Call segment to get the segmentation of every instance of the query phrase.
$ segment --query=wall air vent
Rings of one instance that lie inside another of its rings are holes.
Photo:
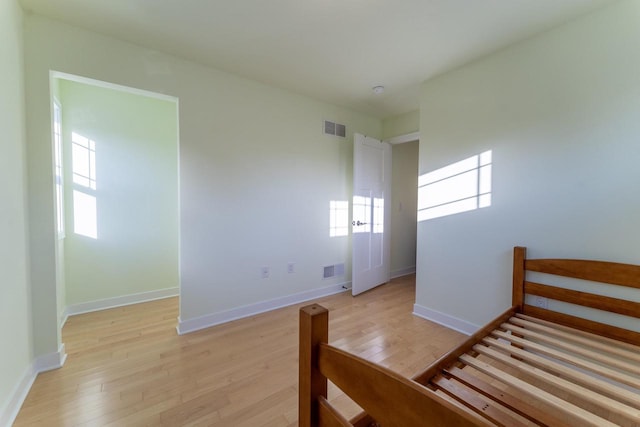
[[[323,279],[327,279],[332,277],[336,277],[343,276],[344,274],[344,263],[340,263],[340,264],[331,265],[323,267]]]
[[[324,120],[324,134],[329,135],[336,136],[344,138],[346,137],[346,126],[343,124],[335,123],[330,121]]]

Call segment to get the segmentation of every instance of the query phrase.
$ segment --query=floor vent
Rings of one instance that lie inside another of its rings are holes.
[[[324,120],[324,133],[328,135],[336,136],[344,138],[346,137],[346,126],[343,124],[335,123],[330,121]]]
[[[340,264],[331,265],[323,267],[323,279],[325,279],[333,277],[343,276],[344,274],[344,263],[340,263]]]

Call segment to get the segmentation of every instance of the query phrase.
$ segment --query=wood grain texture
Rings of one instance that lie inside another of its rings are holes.
[[[618,370],[609,368],[601,363],[595,363],[574,355],[569,352],[561,351],[557,349],[510,334],[505,333],[501,331],[493,331],[492,335],[517,345],[520,347],[542,355],[547,356],[571,365],[572,366],[579,367],[592,372],[596,374],[633,387],[640,388],[640,380],[624,373]]]
[[[493,400],[498,402],[519,415],[532,421],[541,426],[558,427],[570,427],[571,424],[556,417],[548,411],[541,410],[537,407],[530,404],[516,395],[507,393],[503,390],[496,387],[460,368],[454,367],[445,371],[446,375],[451,376],[475,391]]]
[[[319,396],[318,399],[319,408],[318,409],[318,416],[319,424],[325,427],[353,427],[353,425],[328,402],[324,396]],[[302,422],[299,422],[299,425],[302,426]]]
[[[519,312],[521,311],[524,303],[524,289],[525,271],[526,247],[514,247],[513,252],[512,290],[512,306],[516,306]]]
[[[582,330],[588,332],[622,341],[636,346],[640,345],[640,333],[626,329],[578,317],[525,304],[522,313],[531,316],[562,325]]]
[[[525,294],[530,294],[565,302],[578,305],[628,316],[637,318],[640,317],[640,303],[632,301],[615,298],[579,291],[531,282],[525,282]]]
[[[620,386],[616,385],[609,381],[602,380],[593,375],[596,371],[591,374],[584,373],[587,371],[578,370],[571,368],[564,364],[559,363],[548,357],[543,357],[531,352],[523,350],[513,345],[506,344],[495,339],[487,337],[482,342],[490,348],[495,348],[508,354],[517,356],[518,359],[526,362],[532,365],[553,373],[563,378],[567,378],[576,383],[607,396],[611,396],[618,400],[640,408],[640,395]],[[565,359],[580,363],[580,359],[567,355]]]
[[[460,357],[462,362],[495,379],[505,383],[527,395],[532,399],[543,401],[553,407],[558,411],[563,412],[576,418],[582,423],[581,425],[596,427],[613,427],[617,425],[593,414],[582,408],[569,403],[562,399],[512,375],[508,374],[504,371],[468,355],[464,355]]]
[[[175,329],[179,306],[176,298],[162,300],[70,317],[62,331],[68,357],[65,367],[38,376],[16,420],[15,426],[134,426],[138,425],[255,427],[268,426],[297,427],[298,398],[298,325],[300,304],[177,337]],[[415,298],[415,278],[408,275],[354,298],[346,292],[316,301],[330,310],[329,343],[395,370],[404,376],[410,376],[464,339],[461,334],[412,315]],[[329,384],[329,401],[347,417],[355,416],[362,410],[333,385]]]
[[[566,343],[573,343],[592,350],[597,351],[603,354],[607,354],[613,357],[625,359],[636,362],[640,365],[640,355],[638,352],[638,347],[631,349],[620,348],[597,340],[567,331],[561,330],[557,328],[530,321],[516,317],[510,318],[510,323],[523,327],[529,330],[535,331],[557,339],[561,339]]]
[[[556,275],[610,284],[618,285],[640,289],[640,266],[627,264],[602,261],[588,260],[558,259],[534,259],[525,261],[525,270]]]
[[[505,323],[500,326],[516,335],[524,337],[562,350],[567,351],[598,362],[630,373],[636,375],[640,375],[640,365],[634,362],[631,362],[592,348],[586,348],[580,345],[565,341],[546,334],[537,332],[511,324]]]
[[[425,369],[414,375],[413,379],[419,383],[424,385],[428,384],[429,380],[436,375],[442,370],[448,367],[457,360],[459,356],[469,351],[488,334],[510,318],[515,315],[515,311],[516,307],[512,307],[497,317],[491,322],[469,337],[459,345],[442,356],[434,363],[430,365]]]
[[[516,247],[514,251],[513,280],[513,307],[416,375],[413,382],[384,368],[326,344],[321,344],[318,361],[321,372],[350,394],[375,419],[383,425],[412,426],[428,420],[431,425],[453,425],[460,420],[448,417],[465,414],[460,409],[481,418],[464,420],[480,425],[487,422],[496,425],[545,425],[640,426],[640,400],[637,391],[626,386],[636,386],[640,371],[640,348],[630,344],[637,333],[546,310],[537,310],[524,303],[524,294],[531,294],[598,309],[638,317],[639,303],[524,281],[527,270],[635,287],[633,274],[640,272],[640,267],[597,261],[555,260],[525,260],[526,248]],[[536,313],[541,319],[531,317],[519,311]],[[625,343],[615,342],[610,338],[626,338]],[[560,327],[549,321],[561,318]],[[425,387],[416,387],[417,382]]]
[[[554,327],[555,329],[586,337],[592,340],[603,342],[615,347],[624,348],[632,350],[637,350],[637,345],[606,337],[578,329],[552,322],[518,313],[517,312],[516,317],[544,325]]]
[[[389,427],[408,427],[424,425],[425,420],[429,420],[429,424],[436,427],[492,425],[473,413],[463,411],[428,389],[388,369],[326,344],[321,344],[318,362],[321,372],[335,384],[343,390],[380,424]]]
[[[590,404],[597,405],[606,410],[612,411],[634,423],[640,425],[640,411],[623,403],[575,383],[547,372],[543,369],[540,369],[529,364],[482,345],[477,345],[473,348],[478,353],[516,369],[526,376],[532,377],[566,392],[570,396],[577,397],[589,402]]]
[[[511,412],[499,409],[500,404],[485,398],[482,393],[479,393],[453,378],[448,380],[442,376],[437,376],[432,380],[432,384],[436,385],[438,389],[443,391],[452,397],[463,403],[481,416],[485,416],[495,424],[504,427],[518,427],[527,425],[518,416],[518,414]]]
[[[299,325],[299,397],[298,410],[300,427],[316,427],[319,416],[319,409],[318,405],[320,397],[327,398],[327,379],[317,369],[319,344],[328,342],[328,310],[318,304],[314,304],[300,308]]]

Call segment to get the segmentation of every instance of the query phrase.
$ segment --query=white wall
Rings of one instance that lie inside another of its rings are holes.
[[[17,409],[14,398],[24,390],[24,382],[30,375],[32,355],[31,308],[28,269],[28,256],[25,154],[25,133],[23,61],[23,14],[16,0],[0,0],[0,57],[2,61],[0,68],[0,122],[2,133],[0,140],[0,178],[3,200],[0,204],[0,233],[2,237],[0,244],[0,339],[2,346],[0,353],[0,425],[8,424]],[[55,311],[55,298],[52,302]]]
[[[526,245],[530,256],[592,258],[640,264],[640,200],[638,196],[640,145],[640,1],[621,2],[423,84],[421,96],[420,173],[424,173],[489,149],[493,150],[493,205],[488,208],[418,223],[417,304],[448,321],[464,320],[470,328],[488,321],[511,304],[511,257],[513,245]]]
[[[50,69],[178,97],[180,104],[180,145],[181,319],[186,320],[269,299],[339,284],[351,275],[349,237],[329,238],[329,200],[350,200],[352,175],[352,134],[356,131],[379,137],[381,124],[377,119],[238,77],[41,17],[33,14],[26,21],[27,107],[29,120],[30,202],[34,208],[30,221],[33,226],[31,245],[40,262],[32,266],[34,286],[45,298],[55,290],[50,281],[54,276],[53,237],[53,207],[49,121],[48,74]],[[333,119],[348,126],[347,140],[321,135],[322,119]],[[321,279],[322,265],[347,262],[346,276],[325,281]],[[46,322],[54,313],[44,312],[35,316],[36,328],[43,331],[42,347],[54,348]],[[260,266],[271,266],[271,278],[260,279]],[[296,263],[296,273],[287,275],[287,262]]]
[[[65,261],[65,256],[64,252],[65,242],[65,238],[58,238],[55,248],[56,252],[56,256],[55,260],[56,264],[56,284],[57,306],[57,315],[60,329],[66,319],[66,304]],[[60,102],[60,85],[58,79],[52,79],[51,84],[51,96],[58,102]],[[58,221],[57,216],[54,220]],[[64,218],[61,219],[64,223]],[[62,213],[64,216],[64,211]]]
[[[382,122],[382,138],[386,140],[395,137],[414,133],[419,131],[420,118],[420,114],[419,110],[409,112],[391,117],[385,118]]]

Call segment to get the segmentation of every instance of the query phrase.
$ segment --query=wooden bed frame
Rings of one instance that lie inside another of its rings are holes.
[[[640,319],[640,303],[527,281],[526,272],[547,273],[542,277],[562,276],[619,286],[640,289],[640,266],[599,261],[552,259],[526,259],[525,247],[515,247],[514,251],[512,307],[427,368],[410,379],[328,344],[328,311],[319,305],[306,306],[300,310],[299,427],[328,426],[383,427],[500,425],[505,426],[535,425],[550,426],[640,426],[640,333],[529,305],[525,301],[525,295],[532,295]],[[349,421],[327,401],[327,380],[331,381],[365,411]]]

